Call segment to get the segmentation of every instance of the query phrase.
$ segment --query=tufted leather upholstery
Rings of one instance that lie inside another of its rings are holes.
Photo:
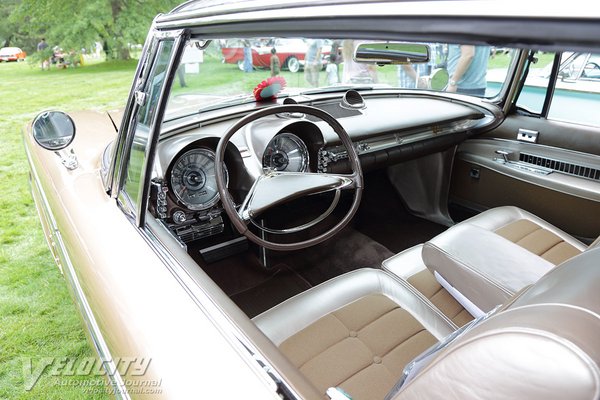
[[[600,248],[595,248],[574,257],[551,271],[532,286],[511,299],[503,309],[453,341],[436,355],[410,382],[388,396],[394,399],[493,399],[516,398],[539,399],[597,399],[600,395],[600,343],[597,336],[600,326]],[[381,399],[393,386],[393,379],[401,374],[400,365],[451,329],[452,324],[425,300],[424,296],[406,284],[404,280],[382,271],[365,269],[346,274],[309,290],[256,317],[255,323],[307,377],[322,394],[327,387],[339,386],[356,399]]]
[[[454,287],[484,311],[488,311],[498,304],[505,302],[513,295],[523,288],[534,283],[557,265],[579,254],[587,248],[583,243],[532,214],[515,207],[499,207],[487,211],[454,226],[426,243],[422,251],[423,262],[431,272],[436,271]]]

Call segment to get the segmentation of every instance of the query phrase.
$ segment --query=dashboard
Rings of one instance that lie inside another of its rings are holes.
[[[284,103],[299,103],[313,106],[327,112],[337,119],[351,137],[364,170],[377,169],[409,159],[443,150],[499,122],[499,110],[489,103],[473,104],[446,98],[420,95],[405,95],[393,92],[362,97],[357,91],[351,91],[353,100],[359,96],[360,100],[350,103],[338,95],[307,100],[305,96],[295,99],[287,98]],[[230,228],[221,205],[215,177],[215,150],[221,136],[242,116],[264,105],[254,104],[244,109],[238,106],[234,115],[231,108],[214,112],[195,119],[165,125],[158,149],[151,189],[151,212],[165,224],[184,245],[209,237],[226,234]],[[349,172],[347,152],[330,126],[313,116],[296,113],[281,113],[256,120],[243,127],[232,138],[226,149],[224,171],[229,191],[235,204],[241,204],[257,177],[265,170],[285,172],[342,173]]]

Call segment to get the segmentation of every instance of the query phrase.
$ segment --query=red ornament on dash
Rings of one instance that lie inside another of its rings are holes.
[[[254,88],[253,93],[255,97],[256,101],[263,101],[268,100],[275,99],[277,94],[286,86],[286,80],[281,76],[274,76],[276,77],[271,77],[263,81],[258,85]]]

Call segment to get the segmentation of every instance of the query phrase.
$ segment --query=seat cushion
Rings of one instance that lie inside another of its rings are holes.
[[[526,286],[534,283],[558,264],[582,252],[587,247],[574,238],[526,211],[513,207],[501,207],[489,210],[450,228],[425,244],[422,253],[423,261],[429,270],[436,271],[456,289],[482,310],[487,311],[509,299],[512,295]]]
[[[557,265],[581,253],[582,251],[552,231],[544,228],[529,219],[519,219],[503,226],[495,230],[495,233],[552,263]]]
[[[406,364],[437,341],[412,315],[383,294],[369,294],[323,317],[283,342],[280,346],[281,350],[323,394],[329,387],[340,387],[355,399],[383,398],[399,379]]]
[[[600,330],[600,271],[597,267],[600,261],[600,248],[594,248],[574,257],[553,269],[532,286],[522,292],[509,304],[486,320],[455,340],[412,381],[401,389],[393,399],[403,400],[432,399],[542,399],[546,400],[579,399],[583,400],[598,399],[600,391],[600,342],[597,335]]]
[[[266,334],[321,393],[325,394],[327,388],[339,386],[351,395],[353,399],[383,398],[399,378],[405,365],[424,350],[454,330],[455,325],[405,282],[381,270],[361,269],[337,277],[296,296],[254,318],[256,325]]]
[[[408,278],[408,282],[413,286],[427,298],[445,315],[458,327],[462,326],[473,319],[473,316],[443,287],[438,282],[432,273],[427,268]]]
[[[420,244],[408,249],[389,258],[383,261],[382,268],[397,277],[406,281],[411,285],[427,299],[445,315],[458,327],[462,326],[473,319],[473,316],[442,287],[436,280],[434,276],[427,268],[423,262],[422,257],[422,244]]]
[[[535,254],[544,258],[556,265],[561,263],[585,250],[587,246],[570,235],[531,213],[513,206],[504,206],[488,210],[458,224],[458,225],[471,224],[492,231]],[[557,254],[561,248],[565,250],[565,255]],[[558,249],[551,249],[558,246]]]

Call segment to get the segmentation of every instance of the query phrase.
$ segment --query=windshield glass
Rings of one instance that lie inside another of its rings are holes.
[[[378,65],[354,61],[355,48],[364,41],[349,39],[345,40],[290,38],[213,39],[204,47],[202,42],[192,39],[187,43],[173,83],[167,109],[166,120],[226,107],[256,101],[256,97],[265,98],[275,97],[280,98],[301,94],[311,94],[324,92],[345,91],[351,88],[359,90],[387,90],[392,89],[431,90],[455,92],[479,97],[492,98],[499,94],[503,86],[515,52],[504,48],[498,49],[487,46],[477,46],[442,43],[428,43],[430,58],[428,62],[416,64],[392,65]],[[465,69],[465,57],[469,63]]]

